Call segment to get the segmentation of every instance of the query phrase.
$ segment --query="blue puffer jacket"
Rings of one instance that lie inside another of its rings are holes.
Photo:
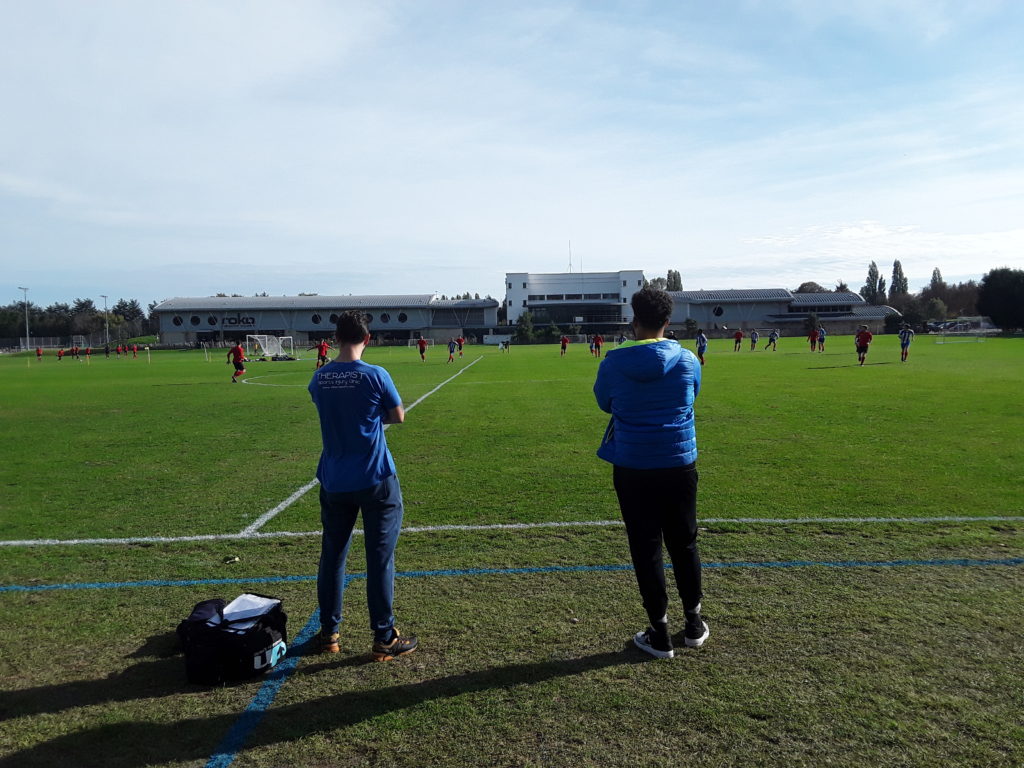
[[[608,352],[600,366],[594,388],[598,406],[612,416],[597,455],[612,464],[635,469],[649,469],[682,466],[695,462],[697,455],[693,405],[701,384],[701,367],[695,355],[673,340],[661,339],[626,344]]]

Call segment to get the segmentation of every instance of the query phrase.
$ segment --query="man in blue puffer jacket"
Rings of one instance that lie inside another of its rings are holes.
[[[677,588],[683,603],[685,619],[684,644],[692,648],[702,645],[710,633],[701,615],[701,565],[697,548],[696,495],[698,477],[695,464],[697,455],[693,405],[701,384],[701,367],[696,357],[674,340],[663,338],[672,312],[672,298],[664,291],[647,287],[632,296],[634,340],[609,351],[600,366],[594,388],[598,406],[612,416],[597,455],[613,465],[613,481],[625,525],[639,589],[651,625],[634,636],[635,645],[658,658],[673,658],[674,652],[667,619],[668,602],[662,548],[663,542],[672,560]]]

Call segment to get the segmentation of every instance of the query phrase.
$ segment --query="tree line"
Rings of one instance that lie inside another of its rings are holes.
[[[903,315],[901,322],[920,325],[930,321],[939,322],[965,316],[988,316],[997,326],[1007,329],[1024,328],[1024,271],[1007,268],[994,269],[984,275],[980,282],[973,280],[956,283],[946,283],[939,268],[934,267],[929,284],[916,293],[911,293],[899,259],[893,262],[891,278],[887,287],[875,261],[870,263],[864,285],[859,290],[859,294],[870,304],[891,306]]]
[[[146,312],[137,299],[119,299],[105,314],[102,308],[97,308],[93,300],[88,298],[77,298],[71,303],[56,302],[44,308],[28,301],[29,329],[33,337],[67,337],[78,335],[102,334],[108,322],[111,340],[126,339],[157,332],[155,319],[150,315],[157,302],[152,302]],[[0,338],[25,338],[25,301],[17,301],[0,307]]]

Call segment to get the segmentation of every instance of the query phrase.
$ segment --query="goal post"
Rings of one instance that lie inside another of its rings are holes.
[[[271,335],[255,334],[246,336],[245,349],[246,357],[262,357],[274,359],[295,359],[293,337],[289,336],[280,337]]]

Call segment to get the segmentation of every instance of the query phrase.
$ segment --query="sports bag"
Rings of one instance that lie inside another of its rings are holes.
[[[186,676],[189,682],[205,685],[215,685],[259,675],[275,666],[285,656],[287,649],[287,618],[280,599],[246,592],[228,604],[218,598],[202,601],[195,606],[189,616],[178,625],[177,630],[185,656]]]

